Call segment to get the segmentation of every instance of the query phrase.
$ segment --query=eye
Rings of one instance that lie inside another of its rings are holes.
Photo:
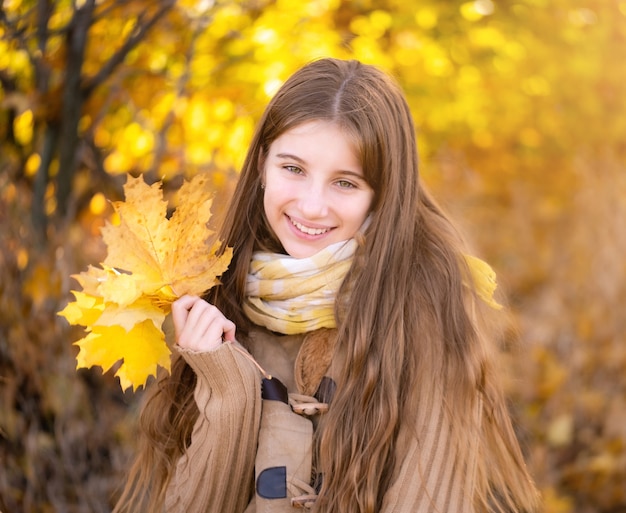
[[[282,167],[284,169],[291,173],[296,174],[300,174],[302,173],[302,169],[296,166],[290,165],[286,165]]]
[[[335,183],[341,188],[349,189],[358,187],[357,186],[357,185],[347,180],[339,180]]]

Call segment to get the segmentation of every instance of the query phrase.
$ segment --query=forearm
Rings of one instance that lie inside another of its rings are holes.
[[[261,409],[260,388],[260,376],[251,363],[230,344],[224,344],[215,351],[204,353],[181,351],[185,359],[197,374],[195,398],[200,414],[193,430],[191,443],[184,455],[180,458],[168,489],[166,508],[167,512],[240,512],[245,509],[252,491],[254,475],[254,463]]]

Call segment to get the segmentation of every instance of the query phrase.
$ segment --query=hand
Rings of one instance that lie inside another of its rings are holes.
[[[236,328],[234,323],[226,318],[217,307],[196,296],[184,295],[172,304],[172,318],[175,330],[176,343],[183,348],[200,352],[212,351],[221,345],[223,341],[234,342]]]

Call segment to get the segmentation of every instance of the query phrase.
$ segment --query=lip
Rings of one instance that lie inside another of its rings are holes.
[[[285,214],[286,221],[291,231],[300,237],[304,237],[308,240],[314,240],[322,238],[330,233],[335,227],[324,226],[308,223],[304,223],[295,218]],[[319,233],[310,233],[299,228],[303,227],[313,232],[323,230]]]

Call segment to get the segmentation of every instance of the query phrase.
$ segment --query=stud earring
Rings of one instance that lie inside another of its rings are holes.
[[[261,189],[264,190],[265,190],[265,184],[263,183],[261,183]]]

